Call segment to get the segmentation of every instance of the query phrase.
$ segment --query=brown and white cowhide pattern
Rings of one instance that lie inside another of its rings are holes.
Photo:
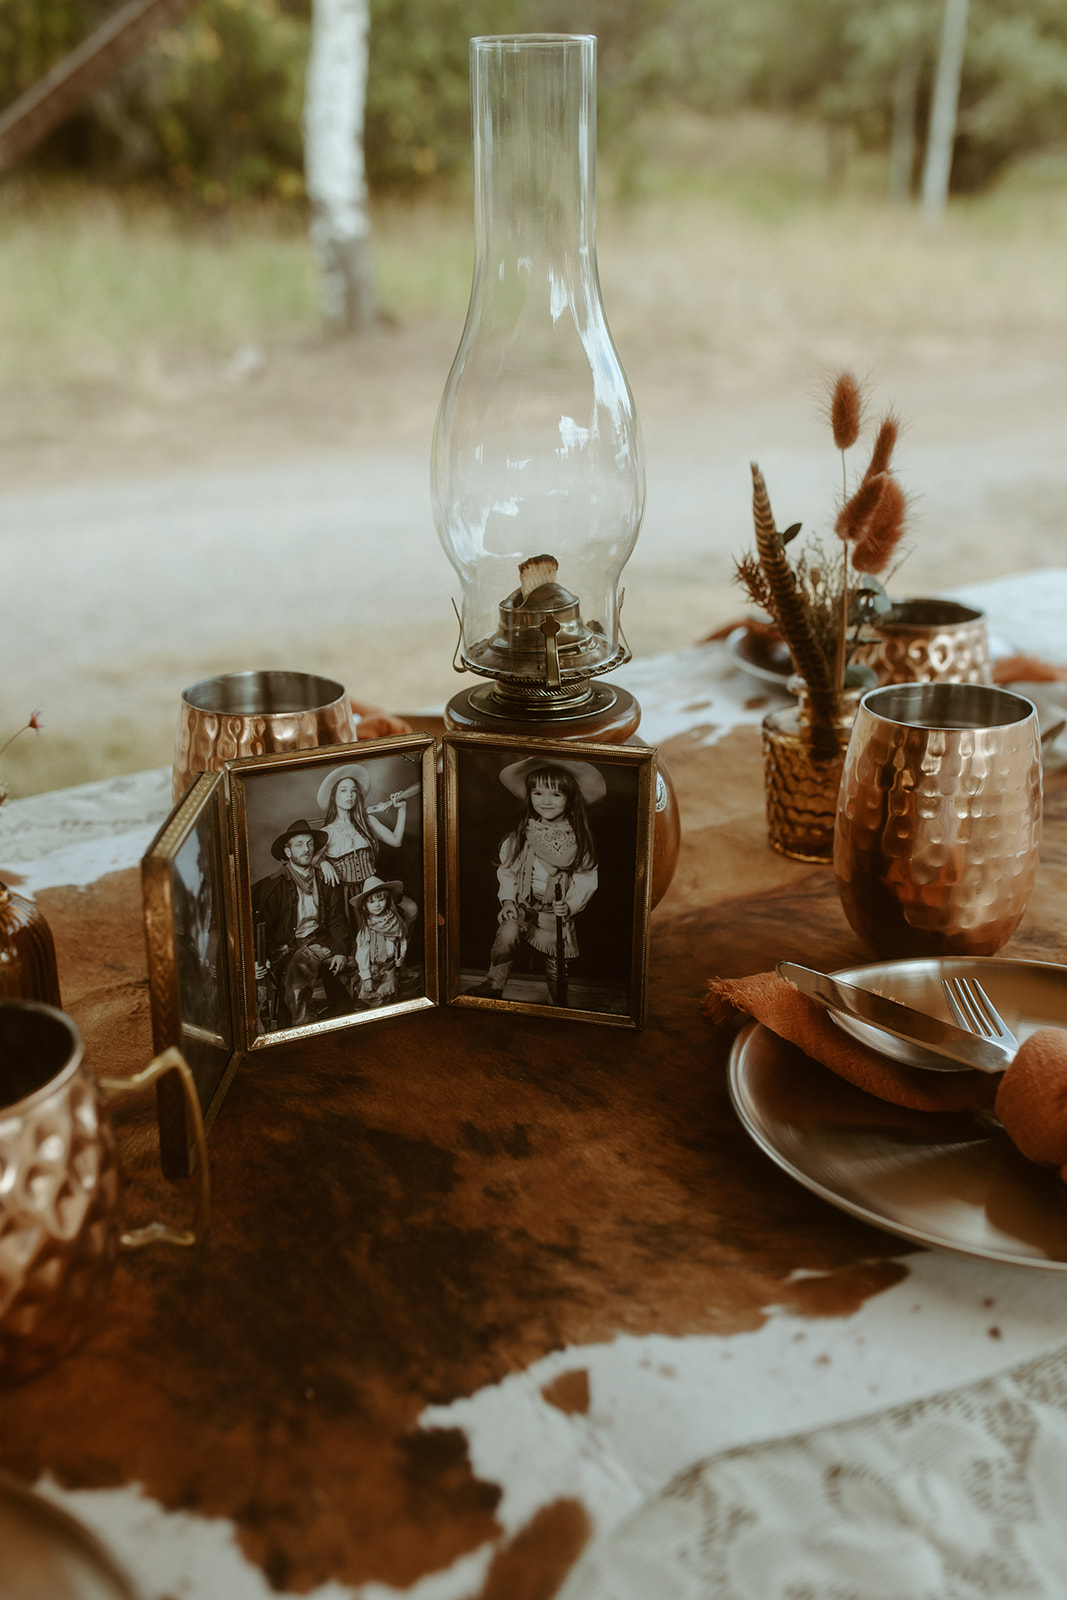
[[[494,1539],[498,1544],[480,1600],[549,1600],[588,1539],[590,1518],[573,1499],[547,1505],[509,1542],[494,1515],[501,1489],[473,1472],[462,1432],[418,1427],[425,1406],[450,1403],[568,1346],[576,1358],[545,1396],[570,1413],[590,1404],[580,1348],[622,1334],[727,1333],[759,1327],[772,1303],[814,1317],[843,1315],[905,1275],[907,1246],[837,1212],[780,1173],[750,1142],[730,1109],[724,1075],[728,1043],[699,1013],[707,977],[760,971],[785,955],[832,967],[864,957],[840,912],[831,871],[782,861],[766,846],[757,733],[745,728],[707,745],[697,731],[666,748],[682,806],[683,844],[675,882],[653,918],[648,1021],[642,1032],[458,1009],[429,1011],[266,1052],[240,1068],[210,1138],[214,1214],[201,1249],[145,1251],[120,1262],[107,1322],[56,1370],[0,1394],[0,1464],[32,1481],[47,1471],[68,1488],[138,1483],[163,1506],[233,1520],[243,1549],[276,1588],[304,1592],[333,1578],[351,1586],[373,1580],[402,1589]],[[39,897],[56,936],[65,1002],[83,1029],[95,1069],[128,1074],[151,1054],[138,873],[129,870],[82,890],[50,890]],[[1063,788],[1051,793],[1041,884],[1012,952],[1059,959],[1067,932]],[[188,1192],[159,1178],[151,1104],[120,1122],[131,1219],[180,1212]]]

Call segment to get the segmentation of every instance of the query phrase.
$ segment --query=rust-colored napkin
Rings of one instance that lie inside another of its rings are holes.
[[[1067,681],[1067,668],[1025,654],[1015,654],[998,659],[993,665],[992,676],[994,684],[1010,687],[1014,683],[1050,683]]]
[[[903,1066],[852,1039],[834,1024],[825,1009],[771,971],[736,980],[711,979],[703,1009],[713,1024],[728,1022],[739,1012],[745,1012],[853,1085],[887,1102],[924,1111],[956,1111],[971,1107],[992,1109],[1021,1153],[1035,1162],[1056,1167],[1067,1182],[1067,1031],[1049,1027],[1039,1029],[1022,1044],[1014,1060],[999,1079],[976,1071],[937,1075]]]

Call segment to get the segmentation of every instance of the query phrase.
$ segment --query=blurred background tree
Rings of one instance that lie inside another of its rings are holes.
[[[722,0],[371,0],[370,68],[366,112],[366,164],[372,191],[418,193],[463,167],[468,155],[467,38],[475,33],[523,30],[593,31],[598,35],[601,145],[616,152],[623,187],[627,180],[627,147],[640,114],[669,108],[724,113],[747,107],[801,113],[818,119],[828,132],[832,176],[854,148],[890,156],[891,183],[898,195],[913,191],[921,164],[944,0]],[[241,197],[271,195],[294,203],[303,200],[301,112],[310,28],[310,0],[194,0],[184,21],[163,30],[153,44],[34,153],[33,168],[172,186],[214,208]],[[1011,161],[1067,138],[1067,9],[1062,0],[972,0],[951,184],[956,192],[985,189]],[[0,106],[9,103],[117,8],[114,0],[4,0],[0,10]]]

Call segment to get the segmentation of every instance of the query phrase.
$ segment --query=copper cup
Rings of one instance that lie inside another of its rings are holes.
[[[198,772],[219,770],[228,761],[248,755],[259,755],[353,742],[356,738],[356,722],[345,689],[334,680],[300,672],[277,670],[237,672],[203,680],[183,690],[174,755],[172,793],[175,804]]]
[[[106,1298],[118,1250],[159,1242],[191,1246],[207,1224],[208,1164],[199,1104],[190,1070],[178,1051],[171,1048],[130,1079],[96,1078],[85,1065],[81,1037],[74,1022],[58,1009],[36,1001],[0,999],[0,1382],[15,1382],[62,1358],[95,1326]],[[123,1232],[119,1219],[120,1173],[108,1104],[117,1097],[146,1088],[172,1068],[180,1073],[198,1149],[199,1185],[196,1219],[189,1229],[154,1223]]]
[[[853,655],[853,661],[871,666],[877,677],[879,685],[910,682],[949,682],[987,684],[991,681],[990,649],[984,611],[947,599],[919,597],[894,601],[890,613],[870,625]]]
[[[843,909],[853,928],[875,952],[885,956],[990,955],[1000,949],[1014,932],[1029,902],[1038,863],[1041,820],[1041,761],[1037,714],[1030,700],[1005,690],[981,685],[933,683],[885,686],[868,691],[861,700],[845,760],[835,830],[834,865]]]

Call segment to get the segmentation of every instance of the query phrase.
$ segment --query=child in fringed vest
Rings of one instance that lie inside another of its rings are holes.
[[[375,1007],[395,999],[406,956],[412,917],[408,910],[415,904],[403,895],[403,884],[398,880],[386,881],[371,875],[365,882],[361,892],[350,899],[354,921],[354,954],[357,971],[356,998],[369,1007]]]
[[[607,786],[601,773],[588,762],[532,757],[505,767],[499,781],[524,804],[521,818],[499,845],[497,874],[500,909],[486,980],[466,992],[478,996],[502,999],[517,948],[523,942],[543,956],[550,1002],[561,1005],[567,1004],[567,967],[579,954],[573,918],[589,903],[598,886],[598,853],[588,821],[587,807],[603,798]]]

